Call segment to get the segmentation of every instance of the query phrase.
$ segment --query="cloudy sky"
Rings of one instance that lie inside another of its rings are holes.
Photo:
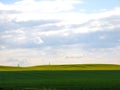
[[[87,63],[116,64],[120,64],[120,0],[0,0],[0,65],[13,65],[15,66],[19,64],[22,66],[36,65],[51,64],[82,64]]]

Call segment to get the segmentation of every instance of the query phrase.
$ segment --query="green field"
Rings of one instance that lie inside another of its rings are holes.
[[[0,90],[120,90],[120,66],[118,65],[66,65],[58,65],[60,66],[54,65],[48,65],[46,66],[23,67],[7,67],[1,66],[0,69]]]
[[[0,71],[28,71],[31,70],[29,71],[34,70],[40,70],[38,71],[43,70],[120,70],[120,65],[105,64],[74,64],[70,65],[44,65],[38,66],[24,67],[18,67],[4,66],[0,66]]]

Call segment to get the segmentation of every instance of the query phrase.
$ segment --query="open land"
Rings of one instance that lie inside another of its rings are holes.
[[[4,66],[0,66],[0,90],[120,90],[120,65],[100,64],[82,64],[80,65],[45,65],[41,66],[23,67],[16,67]]]

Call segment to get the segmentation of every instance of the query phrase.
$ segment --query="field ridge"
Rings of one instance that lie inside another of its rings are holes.
[[[8,66],[0,66],[0,71],[21,71],[36,70],[120,70],[120,65],[112,64],[71,64],[67,65],[44,65],[34,66],[22,67]]]

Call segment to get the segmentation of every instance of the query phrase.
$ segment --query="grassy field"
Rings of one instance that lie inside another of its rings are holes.
[[[119,65],[116,66],[116,65],[70,65],[64,66],[66,65],[61,65],[59,66],[39,66],[22,68],[22,70],[21,71],[19,67],[6,67],[1,66],[0,76],[0,90],[120,90],[120,72]],[[70,71],[70,67],[72,68]],[[105,68],[105,70],[102,69]],[[83,66],[84,66],[84,70],[83,67]],[[112,70],[110,70],[110,69],[111,68]],[[93,68],[94,66],[94,70]],[[100,68],[101,66],[101,70]],[[14,69],[16,68],[16,70]],[[103,66],[105,67],[102,67]],[[52,68],[49,68],[50,67]],[[69,68],[66,68],[67,67]],[[78,69],[75,69],[76,68]],[[115,69],[116,68],[118,69]]]
[[[38,71],[43,70],[120,70],[120,65],[105,64],[80,64],[76,65],[78,64],[74,64],[72,65],[44,65],[38,66],[24,67],[18,67],[4,66],[0,66],[0,71],[24,71],[28,70],[26,71],[31,70],[29,71],[34,70],[40,70]]]

